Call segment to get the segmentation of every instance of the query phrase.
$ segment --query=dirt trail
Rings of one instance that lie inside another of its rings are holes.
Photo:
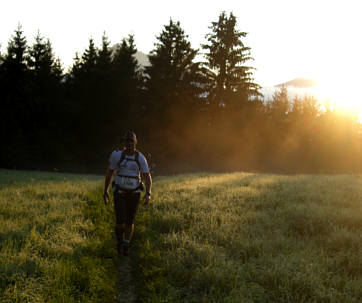
[[[120,292],[117,299],[117,302],[122,303],[132,303],[136,301],[135,286],[133,283],[132,276],[130,261],[128,257],[124,257],[120,260],[119,271],[120,277],[119,282],[119,286]]]

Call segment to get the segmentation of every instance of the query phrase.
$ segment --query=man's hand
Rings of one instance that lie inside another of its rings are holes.
[[[105,176],[105,183],[103,197],[104,203],[107,205],[110,200],[109,194],[108,192],[108,188],[110,184],[112,177],[114,173],[114,170],[110,170],[108,166]]]
[[[105,204],[107,205],[110,200],[110,199],[108,191],[105,191],[103,195],[103,199]]]
[[[150,201],[151,192],[152,182],[151,174],[149,172],[147,173],[142,173],[142,178],[144,179],[146,186],[146,193],[144,197],[144,205],[148,205]]]
[[[150,201],[150,194],[148,193],[146,193],[144,197],[144,205],[148,205]]]

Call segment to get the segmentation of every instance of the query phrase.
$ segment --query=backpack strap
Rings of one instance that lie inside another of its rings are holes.
[[[141,169],[141,166],[139,160],[139,151],[137,150],[136,149],[135,160],[138,166],[140,172]]]
[[[120,151],[122,152],[120,159],[117,164],[117,167],[120,167],[120,164],[126,159],[126,155],[125,150]],[[135,155],[135,160],[134,160],[138,166],[140,172],[141,169],[141,166],[139,160],[139,152],[140,151],[136,150]]]
[[[123,150],[120,152],[122,153],[119,162],[118,160],[117,167],[119,168],[121,163],[124,161],[126,154],[125,156],[125,151]]]

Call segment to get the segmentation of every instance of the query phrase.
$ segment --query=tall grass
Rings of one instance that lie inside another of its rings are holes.
[[[241,173],[225,174],[197,174],[155,178],[152,205],[140,208],[136,221],[136,229],[130,257],[119,261],[116,256],[113,233],[114,217],[112,206],[104,207],[102,200],[102,177],[0,170],[0,302],[256,302],[362,302],[362,176],[291,176]]]
[[[113,214],[110,208],[102,206],[102,198],[101,177],[76,175],[28,172],[14,172],[0,169],[0,302],[115,302],[118,295],[118,286],[119,281],[112,234],[113,226]]]
[[[186,175],[158,179],[154,187],[153,206],[139,212],[136,234],[136,252],[133,257],[133,264],[137,267],[139,300],[143,302],[362,302],[362,176],[290,176],[240,173],[208,175]]]

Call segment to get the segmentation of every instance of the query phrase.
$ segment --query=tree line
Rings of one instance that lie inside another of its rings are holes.
[[[83,53],[76,53],[71,67],[66,72],[59,59],[55,58],[51,42],[38,33],[33,44],[29,46],[20,25],[9,40],[6,53],[0,54],[0,168],[59,170],[81,172],[102,172],[110,151],[119,148],[120,139],[125,130],[132,129],[138,134],[140,150],[149,156],[149,161],[156,165],[155,171],[160,174],[196,171],[220,171],[241,170],[287,172],[340,172],[361,171],[361,133],[358,119],[338,112],[332,108],[322,108],[314,97],[289,97],[285,87],[275,93],[271,100],[265,100],[253,76],[251,49],[243,43],[247,33],[238,30],[236,16],[222,12],[217,21],[212,22],[206,35],[206,43],[194,50],[180,23],[171,20],[162,29],[148,57],[150,64],[142,67],[135,58],[137,51],[134,38],[131,34],[112,46],[105,33],[102,37],[102,44],[97,46],[92,38]]]

